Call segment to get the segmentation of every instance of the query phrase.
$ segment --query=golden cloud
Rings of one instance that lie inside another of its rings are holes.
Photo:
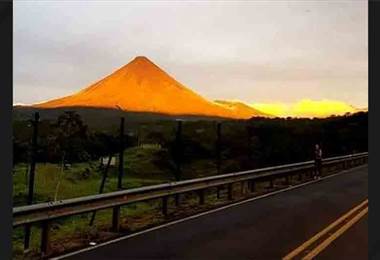
[[[296,117],[327,117],[333,115],[342,115],[348,113],[354,113],[360,110],[344,102],[335,100],[326,100],[328,99],[318,100],[304,99],[294,103],[255,103],[250,105],[265,113],[280,117],[289,117],[287,116]]]

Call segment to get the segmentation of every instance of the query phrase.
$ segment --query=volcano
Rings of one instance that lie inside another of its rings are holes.
[[[147,58],[143,56],[138,56],[132,61],[106,77],[84,89],[72,95],[33,105],[36,108],[53,108],[76,107],[110,108],[133,112],[142,112],[157,113],[171,115],[194,115],[241,119],[245,119],[261,115],[258,111],[252,111],[252,113],[240,113],[224,104],[220,104],[209,101],[183,85],[160,68]]]

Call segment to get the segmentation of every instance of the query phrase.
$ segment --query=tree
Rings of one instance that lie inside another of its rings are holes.
[[[56,134],[54,140],[56,147],[60,152],[63,157],[64,154],[64,160],[69,162],[73,162],[88,159],[88,154],[85,149],[85,145],[88,138],[88,134],[87,127],[83,122],[79,114],[73,111],[66,111],[61,115],[59,116],[54,126]]]
[[[81,117],[73,111],[67,111],[58,117],[57,121],[54,126],[56,131],[55,140],[53,139],[55,143],[55,148],[60,151],[62,160],[61,163],[61,169],[58,180],[55,190],[54,201],[56,201],[58,196],[59,188],[61,182],[64,169],[65,162],[67,161],[71,162],[82,159],[88,159],[89,157],[87,152],[85,151],[84,146],[88,136],[87,131],[87,126],[83,124]]]

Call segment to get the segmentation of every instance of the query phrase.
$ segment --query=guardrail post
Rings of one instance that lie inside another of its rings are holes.
[[[272,176],[270,179],[270,188],[274,188],[274,180]]]
[[[166,196],[162,198],[162,212],[164,216],[167,216],[168,212],[168,197]]]
[[[48,255],[49,251],[49,233],[50,225],[49,221],[43,221],[41,225],[41,242],[40,246],[41,256],[43,258]]]
[[[315,170],[313,167],[311,170],[307,171],[310,178],[313,178],[313,175]],[[321,167],[322,169],[323,166],[323,162]]]
[[[240,192],[243,196],[244,192],[244,181],[240,182]]]
[[[250,183],[250,190],[251,192],[255,192],[255,182],[253,181],[248,182]]]
[[[222,186],[218,186],[216,187],[217,191],[216,189],[217,193],[217,199],[220,199],[221,195],[220,197],[220,194],[222,190]]]
[[[199,197],[199,204],[202,205],[203,205],[205,201],[205,197],[204,190],[202,189],[198,191]]]
[[[233,186],[232,188],[232,183],[229,183],[228,186],[228,200],[232,200],[233,198],[232,190]]]
[[[115,232],[119,232],[119,229],[120,225],[119,227],[120,211],[120,206],[117,206],[113,208],[112,221],[112,231]]]
[[[285,178],[286,185],[289,185],[290,183],[290,176],[287,174]]]
[[[180,195],[179,194],[175,194],[175,206],[177,206],[178,207],[180,203]]]

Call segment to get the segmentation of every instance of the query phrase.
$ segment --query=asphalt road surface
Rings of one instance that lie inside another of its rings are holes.
[[[245,203],[169,226],[100,247],[71,256],[67,259],[183,259],[280,259],[335,221],[351,209],[367,199],[368,193],[368,169],[366,165],[349,170],[345,173],[296,189],[284,192],[258,200]],[[316,259],[368,259],[368,252],[368,216],[366,215],[338,238],[316,257]]]

